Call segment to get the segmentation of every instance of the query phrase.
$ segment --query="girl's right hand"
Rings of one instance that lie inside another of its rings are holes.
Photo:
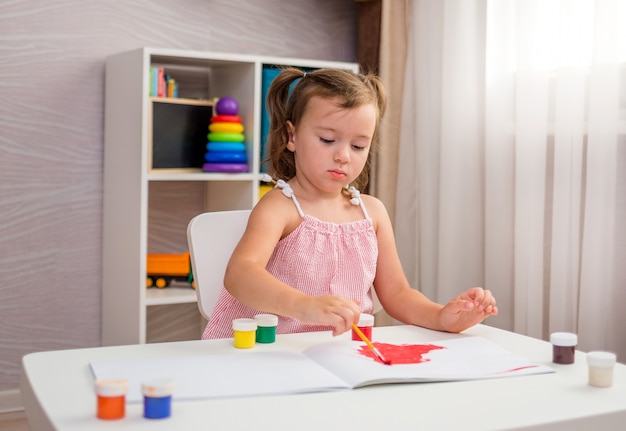
[[[359,306],[354,302],[342,297],[330,295],[323,296],[307,296],[297,309],[299,310],[298,315],[294,317],[304,323],[331,326],[333,329],[332,336],[337,336],[351,330],[352,325],[358,323],[360,312]]]

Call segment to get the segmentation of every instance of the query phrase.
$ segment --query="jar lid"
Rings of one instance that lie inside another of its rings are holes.
[[[373,315],[365,313],[361,313],[360,316],[357,326],[373,326],[374,324],[374,319],[375,319]]]
[[[255,317],[256,323],[257,321],[258,326],[265,327],[270,327],[277,326],[278,324],[278,318],[276,315],[270,314],[257,314]]]
[[[258,325],[257,324],[256,320],[248,318],[240,318],[238,319],[234,319],[232,323],[233,330],[240,331],[252,331],[256,330]]]
[[[155,379],[142,382],[142,392],[144,396],[153,397],[164,397],[172,395],[174,391],[174,384],[173,380],[165,378],[160,379]]]
[[[125,379],[99,379],[95,381],[96,391],[97,394],[102,396],[109,397],[114,397],[121,396],[126,394],[128,390],[128,381]]]
[[[577,346],[577,334],[565,332],[556,332],[551,334],[550,338],[550,342],[554,345],[559,346]]]
[[[611,352],[601,351],[592,351],[587,353],[587,361],[590,366],[594,366],[607,367],[613,366],[616,362],[616,354]]]

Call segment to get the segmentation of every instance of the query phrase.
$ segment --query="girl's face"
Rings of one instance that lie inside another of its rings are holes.
[[[296,176],[299,180],[308,182],[324,192],[335,192],[355,180],[364,168],[369,152],[376,125],[376,112],[374,104],[368,104],[348,109],[339,107],[340,98],[329,99],[316,96],[311,98],[297,127],[288,121],[289,139],[287,148],[295,154]]]

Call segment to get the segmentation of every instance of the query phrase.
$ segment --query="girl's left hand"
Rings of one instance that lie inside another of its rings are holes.
[[[440,324],[445,331],[452,332],[460,332],[482,322],[487,317],[498,314],[498,309],[496,305],[496,301],[491,292],[480,287],[473,287],[453,299],[447,304],[443,308],[440,312]]]

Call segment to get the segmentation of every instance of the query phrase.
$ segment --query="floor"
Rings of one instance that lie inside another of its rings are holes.
[[[22,410],[21,412],[16,412],[6,413],[0,414],[0,430],[5,431],[30,431],[28,424],[25,414]]]

